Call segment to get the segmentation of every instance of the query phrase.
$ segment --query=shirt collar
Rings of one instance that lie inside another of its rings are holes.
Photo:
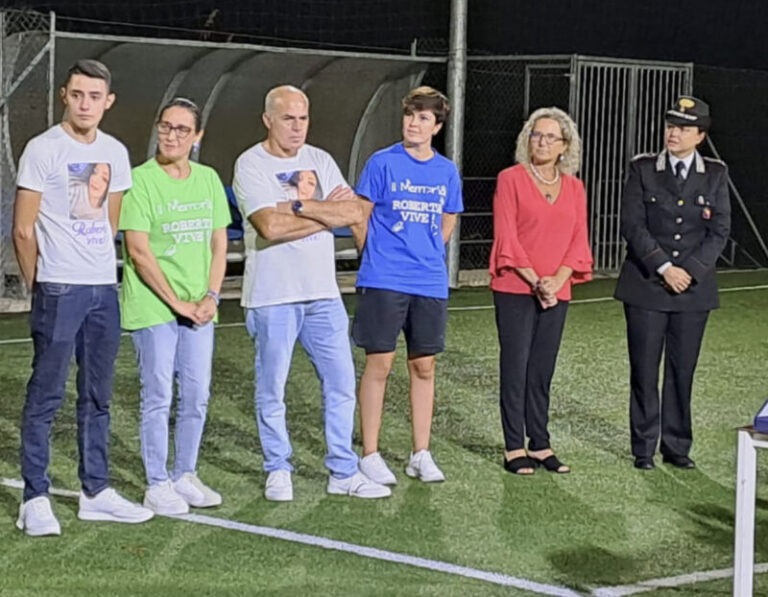
[[[691,165],[694,159],[696,152],[694,151],[689,154],[689,155],[682,159],[678,158],[670,153],[668,155],[672,168],[673,174],[676,170],[676,164],[681,161],[684,165],[684,177],[690,172]]]

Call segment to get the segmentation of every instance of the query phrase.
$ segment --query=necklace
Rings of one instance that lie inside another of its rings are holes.
[[[542,183],[546,185],[552,185],[558,182],[560,177],[559,173],[559,169],[556,167],[554,168],[555,172],[555,176],[552,180],[548,180],[543,177],[532,163],[529,163],[531,171],[536,178]]]

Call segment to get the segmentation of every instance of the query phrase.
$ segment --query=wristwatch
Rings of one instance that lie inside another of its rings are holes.
[[[219,306],[220,302],[220,294],[210,288],[206,293],[206,296],[208,296],[212,298],[216,305],[217,306]]]
[[[292,202],[291,207],[293,213],[298,216],[302,213],[304,207],[302,201],[298,200],[296,200]]]

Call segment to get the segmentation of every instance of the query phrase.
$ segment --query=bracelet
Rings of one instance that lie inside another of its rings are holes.
[[[216,305],[218,307],[220,303],[220,294],[215,291],[211,289],[207,289],[206,296],[211,297]]]

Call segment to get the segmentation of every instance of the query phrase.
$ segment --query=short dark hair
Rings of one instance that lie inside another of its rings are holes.
[[[93,59],[80,59],[71,66],[67,72],[67,78],[61,87],[66,87],[74,75],[83,75],[92,78],[101,79],[105,81],[108,92],[111,88],[111,82],[112,78],[111,73],[107,66],[101,62]]]
[[[421,86],[412,90],[404,97],[402,101],[404,113],[408,114],[414,111],[431,111],[435,115],[437,124],[445,121],[450,110],[450,106],[447,97],[439,91],[429,86]]]
[[[187,109],[193,114],[195,126],[195,133],[199,132],[202,127],[202,114],[197,104],[193,101],[189,99],[181,97],[176,97],[169,101],[161,109],[158,118],[158,122],[161,120],[165,112],[172,107],[179,107]]]

